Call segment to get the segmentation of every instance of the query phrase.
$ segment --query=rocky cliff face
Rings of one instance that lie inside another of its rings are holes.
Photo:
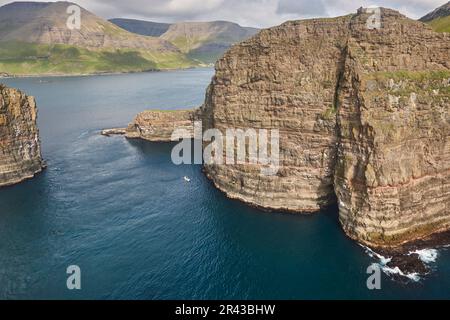
[[[346,232],[352,237],[373,246],[396,245],[450,228],[450,36],[432,32],[419,22],[412,21],[394,12],[383,10],[383,27],[378,31],[369,33],[365,26],[365,15],[359,15],[353,18],[350,25],[352,35],[347,44],[344,73],[339,87],[337,123],[338,135],[337,161],[335,175],[335,188],[339,203],[340,218]]]
[[[389,248],[398,252],[404,244],[450,229],[450,35],[436,32],[421,22],[411,20],[395,11],[381,8],[380,24],[370,24],[373,14],[361,8],[357,14],[331,19],[319,19],[289,22],[277,27],[262,31],[251,39],[233,47],[216,63],[216,73],[208,89],[205,103],[197,113],[175,113],[147,112],[139,116],[128,130],[129,136],[168,141],[173,130],[179,126],[192,129],[192,118],[201,117],[204,130],[219,129],[223,134],[228,129],[277,129],[280,136],[280,168],[276,176],[261,175],[262,164],[223,164],[205,165],[205,172],[217,187],[231,197],[262,208],[303,213],[314,212],[338,202],[341,225],[349,236],[371,247]]]
[[[261,176],[259,165],[220,165],[206,166],[205,171],[217,187],[232,197],[260,207],[299,212],[311,212],[333,203],[337,196],[341,222],[348,235],[371,246],[394,246],[450,228],[450,90],[450,35],[435,33],[423,23],[411,20],[392,10],[381,9],[381,28],[373,29],[366,27],[371,14],[361,9],[357,14],[339,18],[289,22],[277,27],[263,31],[250,40],[232,48],[216,65],[216,74],[210,87],[202,111],[205,128],[263,128],[280,130],[281,169],[276,177]]]
[[[15,184],[32,177],[43,170],[44,164],[41,155],[39,136],[38,130],[36,125],[37,111],[34,98],[27,96],[18,90],[10,89],[0,85],[0,183],[0,187]]]
[[[337,84],[342,70],[345,46],[349,31],[347,27],[351,17],[332,19],[289,22],[275,28],[264,30],[252,39],[232,48],[216,65],[216,74],[208,91],[206,102],[203,108],[205,128],[215,127],[223,131],[230,128],[280,129],[280,138],[281,168],[276,177],[261,176],[259,166],[239,165],[215,165],[206,167],[206,172],[218,188],[226,192],[229,196],[260,207],[281,210],[304,212],[314,212],[335,202],[333,187],[333,165],[335,161],[336,133],[336,96]]]

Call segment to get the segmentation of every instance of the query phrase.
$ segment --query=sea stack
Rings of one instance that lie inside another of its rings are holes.
[[[33,177],[38,173],[42,171],[45,166],[41,154],[39,135],[36,123],[37,117],[37,110],[34,98],[26,95],[19,90],[8,88],[0,84],[0,187],[16,184]]]
[[[380,9],[380,25],[372,26],[373,11],[361,8],[357,14],[337,18],[294,21],[261,32],[251,39],[233,47],[216,65],[216,73],[210,86],[202,111],[205,129],[248,128],[280,130],[281,168],[277,176],[261,176],[259,165],[211,165],[205,167],[206,173],[218,188],[231,197],[259,207],[303,213],[314,212],[338,201],[341,225],[349,236],[372,247],[393,247],[450,229],[450,35],[432,31],[427,25],[410,19],[391,9]]]

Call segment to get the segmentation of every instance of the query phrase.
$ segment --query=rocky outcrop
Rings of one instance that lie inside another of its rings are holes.
[[[383,10],[383,27],[378,31],[369,33],[365,26],[366,16],[360,15],[353,18],[350,25],[352,35],[347,44],[345,70],[339,86],[337,123],[338,137],[337,161],[335,175],[335,188],[339,203],[340,220],[348,235],[371,246],[394,246],[450,228],[450,36],[432,32],[422,24],[408,19],[394,12]]]
[[[0,84],[0,183],[0,187],[12,185],[33,177],[45,167],[41,155],[39,136],[38,130],[36,124],[37,110],[34,98],[27,96],[18,90],[7,88]]]
[[[431,237],[450,228],[450,35],[437,33],[423,23],[409,19],[394,10],[380,9],[380,25],[372,22],[374,13],[361,8],[356,14],[338,18],[294,21],[261,32],[251,39],[231,48],[216,64],[216,73],[208,89],[205,102],[196,115],[202,119],[204,130],[217,129],[224,133],[227,129],[277,129],[280,136],[280,169],[275,176],[261,174],[262,164],[207,164],[204,171],[217,187],[231,197],[261,208],[302,213],[316,212],[337,202],[341,224],[349,236],[373,248],[396,248],[397,254],[405,244],[420,239],[425,243],[435,243],[445,237]],[[180,125],[192,128],[192,114],[147,112],[138,117],[129,129],[132,137],[141,137],[150,140],[168,140],[173,130]]]
[[[448,35],[435,33],[421,22],[413,21],[392,10],[381,8],[381,28],[367,27],[371,14],[362,8],[357,14],[339,18],[289,22],[277,27],[265,30],[252,39],[232,48],[216,65],[216,74],[210,87],[202,111],[205,128],[263,128],[280,130],[281,169],[276,177],[261,175],[259,165],[211,165],[204,168],[216,186],[231,197],[263,208],[301,212],[312,212],[331,204],[338,198],[341,222],[348,235],[371,246],[395,246],[450,228],[450,130],[449,123],[450,39]]]
[[[184,138],[194,138],[194,122],[198,117],[198,110],[163,110],[157,111],[153,110],[140,113],[128,127],[125,132],[125,136],[130,139],[134,139],[138,138],[154,142],[167,142],[172,141],[172,134],[176,129],[184,130],[186,134],[178,137],[179,139]]]

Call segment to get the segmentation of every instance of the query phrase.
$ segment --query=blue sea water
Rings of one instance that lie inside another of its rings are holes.
[[[180,71],[84,77],[8,79],[3,80],[8,86],[17,87],[36,97],[39,109],[39,124],[44,155],[49,169],[34,179],[13,187],[0,189],[0,299],[376,299],[450,298],[450,251],[442,249],[432,267],[433,272],[420,281],[406,283],[393,281],[383,274],[381,290],[367,290],[367,268],[375,261],[357,244],[346,237],[339,226],[336,208],[310,216],[262,212],[226,198],[203,176],[200,166],[174,166],[170,158],[172,145],[127,140],[122,137],[104,137],[98,134],[101,129],[124,126],[139,112],[149,108],[176,109],[198,106],[203,102],[205,89],[213,74],[212,68]],[[82,290],[71,291],[66,288],[66,267],[77,264],[81,268]],[[189,183],[184,180],[185,175],[191,179]]]

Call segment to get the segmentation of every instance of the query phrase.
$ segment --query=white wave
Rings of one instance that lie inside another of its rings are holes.
[[[383,268],[382,266],[383,273],[384,272],[388,275],[399,275],[408,278],[413,281],[417,282],[421,279],[419,274],[418,273],[414,273],[406,274],[404,272],[403,273],[399,267],[392,268],[385,266]]]
[[[438,257],[438,251],[435,249],[422,249],[424,250],[419,250],[412,252],[409,253],[409,255],[416,254],[418,255],[420,260],[425,263],[428,264],[435,262],[437,262],[436,261]]]
[[[387,265],[388,263],[392,261],[392,257],[388,258],[381,255],[377,253],[368,247],[367,247],[363,245],[359,245],[364,248],[370,257],[375,258],[375,257],[379,259],[380,260],[380,264],[383,266]]]
[[[365,246],[360,244],[361,247],[363,247],[371,258],[376,258],[380,261],[379,262],[374,264],[381,268],[381,269],[386,275],[390,276],[395,275],[399,275],[407,278],[415,282],[417,282],[421,280],[420,275],[417,273],[412,273],[406,274],[398,267],[392,268],[387,266],[388,263],[392,261],[392,257],[385,257],[377,253],[371,249]]]
[[[78,136],[77,140],[78,139],[83,138],[84,137],[90,133],[90,131],[88,130],[83,132]]]

